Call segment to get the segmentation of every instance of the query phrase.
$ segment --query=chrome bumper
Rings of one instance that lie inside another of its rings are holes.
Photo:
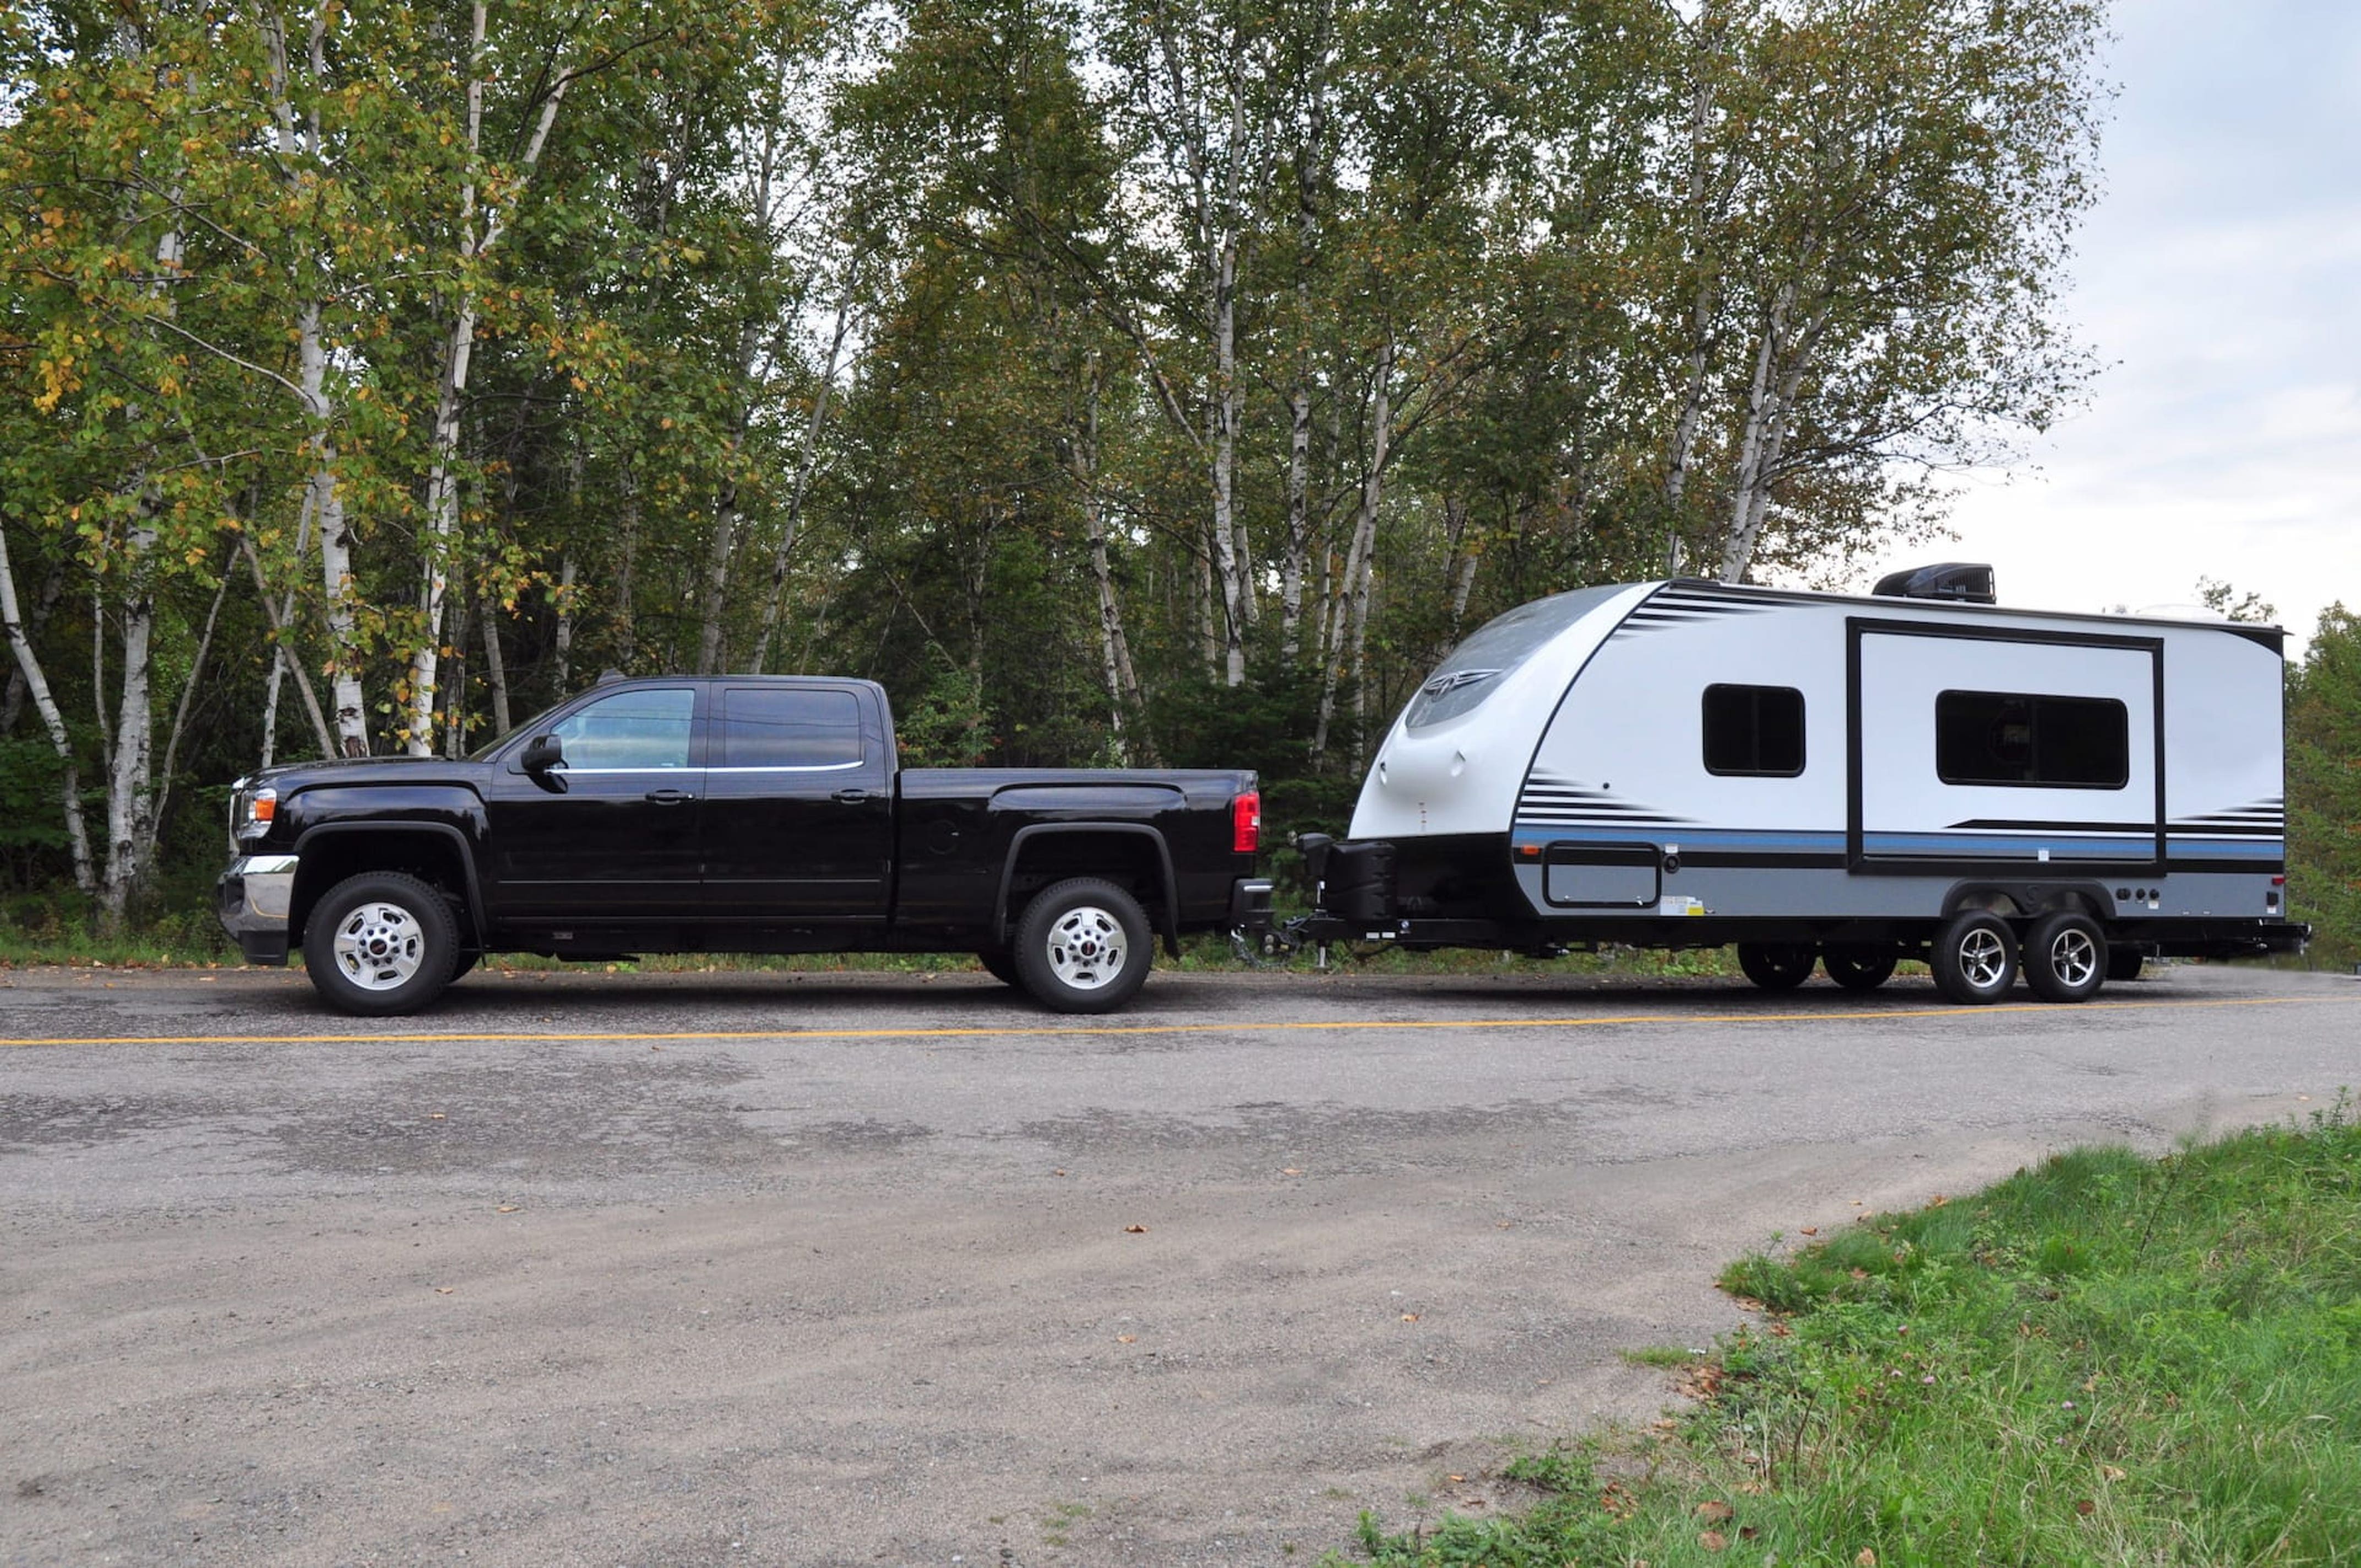
[[[248,963],[282,966],[287,961],[291,896],[299,861],[294,854],[243,856],[232,861],[216,882],[217,915],[225,931],[236,940]]]

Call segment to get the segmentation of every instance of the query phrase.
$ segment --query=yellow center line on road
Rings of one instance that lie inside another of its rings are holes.
[[[1943,1019],[1961,1021],[2026,1013],[2070,1016],[2054,1003],[2009,1003],[1997,1005],[1841,1011],[1727,1013],[1704,1014],[1653,1014],[1458,1019],[1200,1022],[1182,1024],[961,1027],[827,1028],[807,1030],[535,1033],[497,1032],[306,1035],[0,1037],[0,1048],[86,1046],[621,1043],[1130,1036],[1190,1034],[1469,1029],[1563,1029],[1625,1025],[1753,1025]],[[2361,1003],[2361,995],[2093,1002],[2078,1004],[2073,1013]]]

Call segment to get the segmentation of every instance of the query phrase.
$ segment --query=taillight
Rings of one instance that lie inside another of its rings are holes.
[[[1260,820],[1259,792],[1249,791],[1235,796],[1233,804],[1233,851],[1238,853],[1254,853],[1257,851]]]

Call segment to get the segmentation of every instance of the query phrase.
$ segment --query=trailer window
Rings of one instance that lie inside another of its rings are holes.
[[[2129,748],[2127,709],[2122,701],[2104,698],[1946,690],[1938,696],[1936,708],[1937,772],[1946,784],[2060,788],[2121,789],[2127,784]]]
[[[1595,609],[1625,591],[1624,585],[1611,585],[1567,592],[1523,605],[1491,620],[1470,636],[1440,663],[1413,696],[1404,714],[1406,727],[1418,729],[1460,716],[1481,705],[1519,665]]]
[[[860,763],[863,757],[858,700],[852,692],[840,689],[790,687],[729,687],[723,697],[723,765],[734,768],[798,769],[842,767]]]
[[[1706,687],[1703,698],[1703,748],[1706,771],[1716,775],[1790,777],[1801,774],[1805,767],[1805,700],[1800,689],[1784,687],[1719,684]]]

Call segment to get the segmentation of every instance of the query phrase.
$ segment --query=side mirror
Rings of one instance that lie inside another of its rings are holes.
[[[520,756],[520,764],[528,774],[539,774],[565,764],[562,743],[557,736],[553,733],[536,736],[528,742]]]

